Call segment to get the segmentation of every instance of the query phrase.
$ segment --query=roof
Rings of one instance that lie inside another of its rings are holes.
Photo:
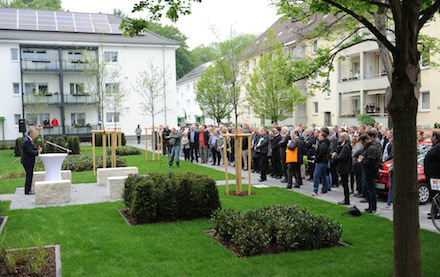
[[[209,66],[213,64],[214,63],[210,61],[210,62],[205,63],[197,67],[188,73],[178,80],[177,79],[177,83],[181,83],[191,79],[200,77],[208,68]]]
[[[299,21],[283,20],[283,18],[278,19],[270,28],[263,33],[249,46],[242,52],[242,56],[248,56],[256,53],[263,52],[267,49],[265,43],[268,32],[268,30],[272,28],[274,34],[277,40],[282,44],[289,44],[296,41],[303,40],[307,34],[311,32],[314,28],[318,26],[320,22],[325,21],[329,22],[334,19],[334,15],[323,16],[319,14],[313,14],[310,18],[310,22],[304,23]]]
[[[82,13],[58,11],[18,9],[12,8],[0,8],[0,39],[19,39],[40,40],[86,42],[100,42],[138,44],[152,44],[181,45],[176,41],[162,37],[150,31],[145,32],[131,38],[123,36],[123,31],[118,28],[123,18],[110,14]]]

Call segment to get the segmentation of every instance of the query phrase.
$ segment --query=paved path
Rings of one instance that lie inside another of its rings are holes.
[[[109,199],[107,196],[107,186],[99,186],[95,183],[87,183],[85,184],[72,184],[71,196],[72,202],[61,204],[35,205],[35,195],[24,195],[24,187],[17,188],[15,194],[0,194],[0,201],[11,201],[10,209],[31,209],[41,207],[62,206],[86,204],[114,201],[118,201],[122,199]],[[430,219],[427,218],[427,214],[430,210],[430,204],[419,206],[420,224],[421,228],[436,232],[439,232],[433,225]],[[343,199],[343,190],[341,186],[337,188],[332,188],[332,191],[325,194],[314,197],[328,202],[335,203]],[[269,177],[267,181],[260,183],[258,182],[259,174],[251,173],[251,185],[256,186],[264,185],[264,186],[285,188],[286,184],[281,183],[280,180]],[[393,209],[386,209],[386,202],[379,198],[377,205],[377,215],[392,220],[393,216]],[[312,197],[311,194],[313,190],[313,184],[307,180],[303,180],[303,185],[300,189],[294,187],[293,191]],[[350,200],[351,206],[355,205],[362,211],[369,205],[366,203],[360,203],[360,199],[351,195]],[[213,166],[209,164],[198,164],[200,165],[225,172],[224,166]],[[248,184],[248,171],[243,171],[243,184]],[[145,144],[138,145],[134,142],[129,142],[126,144],[136,147],[143,148]],[[229,165],[228,172],[234,174],[236,169]],[[217,181],[217,185],[225,185],[225,180]],[[235,180],[230,180],[229,184],[235,184]]]

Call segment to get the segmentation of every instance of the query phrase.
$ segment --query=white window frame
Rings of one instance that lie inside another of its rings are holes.
[[[118,61],[118,52],[116,51],[105,51],[104,54],[104,61],[106,62],[113,63],[117,63]]]
[[[315,54],[319,48],[318,47],[318,41],[316,40],[314,41],[313,42],[312,49],[312,53]]]
[[[11,61],[14,62],[18,62],[19,58],[19,53],[17,48],[12,48],[10,49],[11,57]],[[14,49],[16,53],[16,59],[13,58],[13,53]]]
[[[420,93],[420,101],[419,105],[420,109],[420,112],[429,112],[431,110],[430,107],[430,91],[424,91]],[[423,108],[423,104],[424,96],[425,95],[427,94],[429,98],[428,100],[429,108]]]
[[[106,123],[119,123],[120,121],[120,114],[119,112],[113,113],[115,112],[106,112]],[[115,120],[116,119],[118,120]]]
[[[33,95],[37,93],[40,93],[40,86],[46,86],[47,88],[47,89],[46,93],[49,93],[49,85],[48,83],[25,83],[25,92],[23,93],[30,95]],[[35,92],[32,91],[30,94],[26,92],[26,85],[28,84],[31,88],[32,90],[32,84],[35,90]]]
[[[21,119],[21,114],[14,114],[14,119],[15,127],[18,127],[19,125],[19,119]],[[18,115],[18,119],[17,117]]]
[[[76,125],[74,124],[79,124],[78,121],[78,116],[82,114],[84,115],[84,124],[82,125],[86,125],[86,121],[87,115],[86,113],[82,113],[74,112],[75,113],[71,113],[71,126]],[[72,122],[72,117],[74,117],[74,119]]]
[[[431,57],[430,49],[428,48],[425,50],[428,54],[427,60],[424,60],[422,55],[420,55],[420,68],[423,69],[427,69],[431,67],[429,64]],[[425,65],[424,63],[429,63]]]
[[[113,93],[115,90],[119,89],[119,83],[106,83],[105,85],[105,89],[106,93]],[[110,87],[110,91],[109,89]]]
[[[352,97],[352,112],[355,113],[356,108],[354,104],[355,102],[355,100],[357,100],[359,104],[358,107],[359,107],[359,111],[361,110],[360,103],[360,96],[355,96],[357,97]]]
[[[13,91],[13,95],[16,96],[20,96],[20,83],[16,82],[14,82],[12,83]],[[15,88],[16,86],[14,85],[17,85],[18,89],[18,93],[15,93]]]
[[[83,83],[69,83],[69,88],[71,96],[72,95],[82,95],[86,94],[85,89],[85,84]],[[82,86],[82,93],[78,93],[78,87],[81,86]],[[73,87],[73,92],[72,90]]]
[[[317,101],[312,101],[313,115],[318,115],[319,113],[319,102]]]

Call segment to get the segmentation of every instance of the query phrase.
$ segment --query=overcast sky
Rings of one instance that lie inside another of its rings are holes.
[[[193,4],[193,11],[191,15],[181,17],[175,25],[182,32],[188,37],[187,43],[191,49],[201,44],[207,45],[212,42],[223,40],[229,37],[231,29],[237,34],[241,33],[260,34],[268,28],[280,17],[276,15],[276,9],[269,5],[270,0],[203,0],[202,3],[197,3]],[[132,0],[62,0],[62,5],[63,9],[73,12],[113,13],[113,9],[119,9],[135,18],[143,15],[130,14],[134,3],[139,2]],[[165,20],[161,23],[170,24],[172,23]],[[214,35],[213,28],[218,35]],[[147,16],[144,12],[143,17]]]

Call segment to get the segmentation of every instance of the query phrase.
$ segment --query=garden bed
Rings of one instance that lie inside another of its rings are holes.
[[[51,245],[40,248],[36,247],[21,249],[9,249],[5,251],[3,256],[0,260],[0,276],[12,276],[16,277],[27,276],[36,276],[59,277],[61,276],[61,267],[60,250],[59,245]],[[15,261],[13,262],[7,262],[5,256],[14,257]]]

